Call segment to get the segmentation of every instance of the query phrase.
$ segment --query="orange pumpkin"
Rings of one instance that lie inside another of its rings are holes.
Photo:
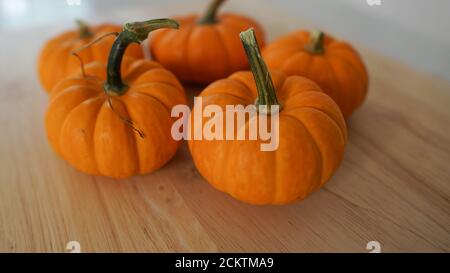
[[[263,56],[269,68],[281,70],[288,75],[297,75],[306,77],[316,82],[328,95],[332,97],[339,106],[344,116],[348,117],[364,102],[368,88],[368,74],[364,64],[358,53],[350,44],[336,39],[319,31],[305,32],[307,31],[300,31],[288,35],[277,40],[267,46],[263,51]]]
[[[224,0],[214,0],[204,16],[191,15],[177,18],[180,23],[180,31],[175,31],[168,29],[160,30],[152,34],[149,40],[151,53],[154,59],[173,72],[181,81],[199,84],[207,84],[217,80],[228,76],[234,72],[248,68],[248,63],[238,37],[239,33],[244,30],[253,27],[259,40],[264,44],[264,36],[263,31],[257,22],[251,19],[240,15],[229,13],[223,14],[216,17],[217,10]]]
[[[81,21],[77,21],[79,26],[78,30],[67,31],[49,40],[44,46],[39,56],[38,63],[38,70],[40,81],[43,87],[47,92],[51,90],[58,81],[66,77],[79,69],[79,62],[76,57],[71,55],[72,51],[92,41],[105,34],[112,32],[120,32],[123,27],[111,24],[103,24],[96,26],[90,27]],[[113,37],[107,37],[83,51],[79,54],[85,63],[89,63],[93,61],[107,62],[109,51],[114,41]],[[141,46],[134,44],[129,47],[126,53],[126,56],[137,58],[144,58]]]
[[[190,139],[188,143],[195,165],[203,177],[215,187],[239,200],[253,204],[285,204],[303,199],[326,183],[340,164],[342,160],[347,139],[346,124],[337,104],[311,80],[298,76],[286,76],[281,72],[273,71],[269,73],[260,55],[254,33],[250,30],[241,34],[241,38],[248,55],[252,72],[238,72],[225,79],[213,83],[200,94],[204,108],[208,105],[219,105],[222,110],[222,116],[226,116],[226,105],[262,105],[270,108],[278,104],[281,108],[278,114],[279,134],[278,150],[270,151],[260,151],[263,140],[259,137],[255,140],[222,140]],[[203,123],[194,122],[197,108],[195,106],[189,119],[189,130],[192,136],[197,131],[202,131],[210,118],[204,118]],[[245,130],[247,135],[249,130],[249,117],[247,116],[245,124],[233,132]]]
[[[142,42],[151,30],[163,27],[177,27],[176,22],[168,19],[160,19],[127,24],[124,29],[117,38],[112,47],[107,68],[100,62],[91,63],[84,68],[87,76],[69,77],[59,82],[52,91],[50,103],[46,115],[46,128],[49,141],[56,152],[77,169],[88,174],[122,178],[150,172],[163,166],[175,153],[180,143],[171,138],[171,127],[174,120],[171,116],[171,109],[174,105],[186,103],[183,87],[172,73],[157,63],[149,60],[124,58],[122,63],[123,54],[129,44]]]

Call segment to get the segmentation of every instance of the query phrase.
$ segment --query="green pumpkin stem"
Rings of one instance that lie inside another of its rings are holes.
[[[271,76],[266,64],[262,58],[253,28],[247,30],[240,33],[240,38],[245,50],[256,85],[258,93],[258,97],[256,101],[257,110],[259,107],[257,106],[263,106],[267,109],[270,114],[272,105],[280,105],[280,104],[276,96],[276,93]]]
[[[111,49],[109,56],[107,67],[107,81],[104,86],[104,90],[108,95],[115,96],[123,95],[127,91],[128,87],[122,80],[121,73],[121,64],[126,49],[130,44],[135,43],[139,44],[146,39],[151,31],[163,28],[172,28],[176,29],[180,27],[177,21],[170,19],[155,19],[150,21],[127,23],[124,27],[123,31],[119,33]]]
[[[217,12],[220,7],[226,0],[213,0],[209,6],[205,14],[199,19],[198,23],[201,24],[215,24],[217,21],[216,16]]]
[[[325,52],[324,43],[325,34],[322,31],[318,30],[314,30],[310,32],[310,40],[305,46],[305,50],[313,54],[322,54]]]
[[[90,37],[94,34],[91,31],[89,26],[85,21],[81,20],[76,20],[76,24],[77,24],[80,36],[78,36],[82,39],[85,39]]]

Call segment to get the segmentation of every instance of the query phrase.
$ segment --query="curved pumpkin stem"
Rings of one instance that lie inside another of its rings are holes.
[[[120,34],[116,32],[111,32],[102,35],[94,40],[72,51],[70,54],[76,57],[79,61],[82,74],[83,77],[86,77],[86,75],[84,67],[84,63],[81,57],[78,53],[83,50],[87,48],[100,41],[106,37],[112,35],[118,36]]]
[[[83,78],[86,78],[86,73],[85,71],[83,59],[81,57],[76,51],[70,52],[72,53],[70,54],[74,56],[79,60],[80,64],[81,73]]]
[[[203,17],[200,18],[198,22],[200,24],[214,24],[217,22],[216,17],[217,12],[220,7],[226,0],[213,0],[210,5],[209,5],[207,10]]]
[[[266,107],[269,113],[271,112],[271,105],[280,105],[279,101],[278,101],[272,79],[266,64],[261,56],[259,48],[253,28],[247,30],[240,33],[240,37],[246,53],[253,74],[257,89],[258,93],[258,97],[256,101],[256,106],[262,106]]]
[[[107,81],[104,85],[104,89],[107,94],[113,96],[123,95],[127,91],[128,87],[127,85],[123,83],[121,75],[121,64],[126,48],[132,43],[137,43],[139,44],[146,39],[151,31],[162,28],[173,28],[177,29],[180,25],[175,20],[169,19],[156,19],[148,21],[129,23],[125,24],[123,31],[119,33],[111,49],[109,56],[107,67]]]
[[[318,30],[314,30],[310,32],[310,41],[304,46],[305,50],[313,54],[322,54],[325,52],[324,43],[325,34],[322,31]]]
[[[90,29],[88,24],[85,21],[81,20],[77,19],[79,20],[76,20],[76,24],[78,25],[79,33],[80,33],[80,37],[81,39],[85,39],[91,37],[93,34]]]

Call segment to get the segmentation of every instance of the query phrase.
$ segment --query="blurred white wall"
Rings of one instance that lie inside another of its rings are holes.
[[[366,0],[276,0],[279,6],[291,6],[285,10],[291,15],[304,17],[343,37],[347,38],[414,66],[419,69],[450,79],[450,0],[381,0],[381,5],[369,6]],[[271,3],[276,1],[262,0],[266,3]]]
[[[286,32],[303,27],[320,27],[340,37],[363,46],[371,48],[421,70],[450,79],[450,37],[449,33],[450,23],[450,0],[381,0],[381,5],[369,6],[366,0],[229,0],[224,9],[251,15],[257,18],[267,18],[268,12],[271,18],[270,22],[265,21],[261,22],[269,29]],[[49,35],[73,25],[73,18],[83,18],[97,22],[106,20],[120,22],[127,20],[140,20],[202,10],[209,0],[81,0],[81,5],[68,6],[67,2],[78,0],[0,0],[0,32],[31,31],[48,27]]]

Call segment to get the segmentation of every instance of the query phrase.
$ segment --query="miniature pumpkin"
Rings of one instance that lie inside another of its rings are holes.
[[[79,63],[75,56],[70,55],[72,51],[92,41],[105,34],[112,32],[120,32],[123,27],[111,24],[103,24],[96,26],[90,27],[81,21],[77,21],[79,26],[79,30],[73,30],[65,32],[49,40],[44,46],[39,56],[38,65],[38,70],[40,81],[44,89],[48,92],[52,89],[57,82],[62,79],[71,74],[79,69]],[[107,37],[83,51],[80,56],[86,64],[94,61],[107,62],[109,51],[114,41],[113,37]],[[140,45],[133,44],[127,49],[126,56],[137,58],[143,58],[143,51]]]
[[[112,47],[107,67],[99,62],[88,64],[85,68],[85,76],[69,77],[59,82],[52,91],[46,117],[46,128],[49,141],[56,152],[77,169],[88,174],[106,176],[116,178],[124,178],[137,174],[148,173],[161,167],[174,155],[180,143],[171,138],[171,126],[174,121],[171,115],[171,109],[174,105],[185,104],[186,100],[183,88],[173,74],[156,62],[140,59],[122,58],[127,47],[132,43],[139,43],[146,39],[149,32],[162,27],[177,27],[177,22],[169,19],[160,19],[143,22],[128,23],[116,39]]]
[[[342,160],[347,139],[346,124],[337,104],[311,80],[300,76],[286,76],[281,72],[274,71],[269,72],[259,52],[254,32],[250,30],[241,34],[241,38],[248,56],[252,72],[237,72],[225,79],[213,83],[200,93],[204,109],[209,105],[219,105],[223,111],[221,116],[226,116],[226,105],[241,105],[245,106],[255,104],[269,108],[278,105],[282,108],[278,111],[279,137],[278,149],[271,151],[260,151],[262,140],[259,136],[256,140],[211,140],[190,138],[188,145],[196,167],[202,176],[215,187],[239,200],[253,204],[285,204],[303,199],[326,183],[340,164]],[[200,127],[207,123],[210,118],[204,118],[204,123],[195,122],[196,109],[195,105],[189,120],[189,133],[193,134],[204,129]],[[236,128],[235,132],[241,130],[248,130],[249,120],[248,115],[245,124],[240,128]],[[269,110],[269,115],[274,114]]]
[[[239,40],[239,33],[244,30],[253,27],[259,40],[264,44],[264,35],[262,29],[257,22],[249,18],[239,15],[230,13],[222,14],[216,17],[217,10],[224,0],[214,0],[204,16],[191,15],[177,18],[180,23],[180,31],[175,31],[168,29],[159,30],[152,34],[149,40],[151,53],[152,57],[174,73],[181,81],[186,82],[200,84],[207,84],[219,79],[226,77],[235,72],[241,70],[248,69],[248,62]]]
[[[297,75],[306,77],[316,82],[328,95],[332,97],[339,106],[344,116],[348,117],[364,102],[368,88],[368,73],[362,60],[354,48],[349,44],[343,41],[338,40],[320,31],[313,31],[309,33],[305,31],[299,31],[281,38],[268,45],[263,51],[263,56],[269,68],[281,70],[288,75]]]

